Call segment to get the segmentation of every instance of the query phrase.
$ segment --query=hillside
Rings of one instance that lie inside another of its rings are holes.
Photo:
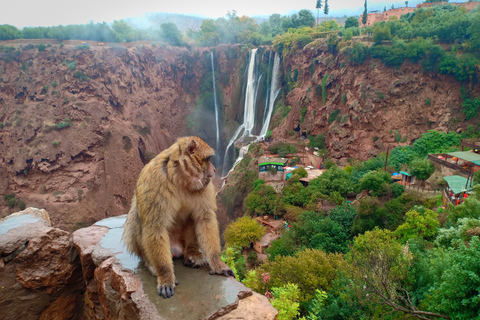
[[[3,41],[0,64],[0,156],[0,195],[14,194],[17,208],[25,205],[48,209],[55,225],[65,229],[79,228],[102,218],[127,213],[137,175],[148,160],[173,142],[178,136],[196,133],[207,140],[214,136],[212,93],[212,60],[215,65],[216,83],[221,109],[221,143],[222,149],[243,119],[244,95],[249,46],[217,46],[212,57],[208,48],[184,48],[154,45],[142,42],[119,45],[108,45],[94,42],[84,45],[77,41],[64,41],[62,45],[52,39],[45,47],[28,40]],[[273,139],[298,140],[300,134],[325,134],[330,156],[344,163],[350,158],[365,159],[386,150],[387,146],[410,143],[428,129],[464,131],[470,123],[478,126],[478,119],[463,121],[460,92],[461,84],[451,76],[422,72],[421,66],[406,62],[399,68],[385,67],[381,60],[367,59],[360,67],[347,62],[344,55],[330,53],[324,40],[320,39],[283,59],[283,87],[271,125]],[[268,51],[263,47],[257,69],[268,69]],[[1,197],[2,217],[13,210]],[[291,105],[291,110],[284,119],[277,110],[284,110]],[[321,93],[323,78],[327,95],[325,105]],[[256,114],[264,113],[259,107]]]

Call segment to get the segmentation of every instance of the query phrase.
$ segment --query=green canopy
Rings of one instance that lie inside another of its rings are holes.
[[[480,166],[480,154],[468,151],[460,151],[456,152],[446,153],[449,155],[472,163]]]
[[[468,192],[474,189],[471,186],[471,181],[468,182],[468,185],[466,189],[467,181],[467,179],[461,176],[455,175],[451,176],[448,176],[444,177],[444,179],[454,194],[458,194],[464,192]]]

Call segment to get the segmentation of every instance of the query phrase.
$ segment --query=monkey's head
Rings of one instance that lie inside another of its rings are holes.
[[[215,154],[214,150],[205,142],[200,138],[192,136],[193,137],[186,137],[178,139],[178,143],[180,147],[180,154],[179,163],[182,169],[183,174],[186,176],[186,186],[191,191],[197,191],[206,187],[211,181],[215,174],[215,168],[210,160]]]

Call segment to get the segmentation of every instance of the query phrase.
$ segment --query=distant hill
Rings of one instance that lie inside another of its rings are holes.
[[[203,20],[205,19],[204,17],[187,15],[180,14],[164,13],[158,12],[156,13],[147,13],[143,16],[139,17],[134,17],[123,19],[127,22],[134,27],[140,29],[155,29],[159,28],[161,24],[166,23],[175,23],[182,32],[186,32],[190,29],[195,30],[199,30]]]

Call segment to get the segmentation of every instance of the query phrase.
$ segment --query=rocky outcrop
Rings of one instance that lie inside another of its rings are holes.
[[[451,131],[463,131],[471,124],[475,126],[480,123],[478,118],[464,121],[460,91],[462,84],[452,76],[423,72],[421,64],[406,62],[399,68],[386,67],[379,59],[368,59],[360,66],[352,65],[344,55],[328,53],[328,46],[319,39],[295,52],[282,62],[284,70],[298,70],[298,78],[292,90],[286,96],[287,105],[291,105],[291,111],[281,124],[273,130],[272,137],[289,140],[299,140],[292,130],[300,125],[299,133],[307,133],[313,135],[324,134],[330,156],[341,161],[352,158],[365,160],[394,146],[410,144],[428,130]],[[326,100],[323,104],[322,89],[322,81],[325,76]],[[473,95],[477,97],[480,93],[478,86],[473,86]]]
[[[65,231],[51,227],[47,211],[28,207],[26,210],[11,215],[0,221],[0,300],[1,318],[7,320],[22,319],[81,319],[84,287],[79,257],[72,241],[72,235]]]
[[[138,258],[129,254],[123,244],[121,237],[126,216],[120,216],[103,220],[90,227],[75,231],[73,235],[73,241],[79,253],[83,271],[83,275],[86,286],[84,311],[85,319],[164,319],[168,320],[181,319],[238,319],[239,314],[245,319],[275,319],[277,312],[269,303],[266,298],[253,292],[231,277],[211,276],[207,269],[193,269],[183,266],[180,260],[175,260],[175,275],[180,284],[176,287],[174,296],[169,299],[159,298],[156,287],[156,278],[145,267]]]
[[[167,299],[159,298],[156,287],[156,279],[144,266],[138,258],[127,253],[121,238],[126,215],[103,220],[90,227],[77,230],[73,235],[59,229],[50,227],[47,211],[33,208],[29,208],[21,212],[13,214],[0,221],[0,299],[1,319],[10,320],[22,320],[37,319],[46,320],[89,319],[164,320],[236,319],[240,316],[244,319],[272,320],[276,319],[277,312],[264,296],[254,293],[232,277],[211,276],[207,269],[193,269],[183,266],[180,260],[175,260],[175,275],[180,284],[176,288],[174,297]]]

